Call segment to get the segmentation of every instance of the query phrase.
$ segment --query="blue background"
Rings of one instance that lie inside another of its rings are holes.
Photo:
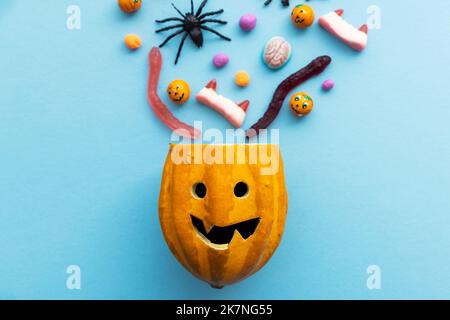
[[[290,10],[282,8],[277,0],[268,9],[262,6],[263,0],[210,1],[207,10],[226,8],[222,17],[231,23],[217,29],[234,38],[231,44],[207,34],[204,48],[199,50],[188,41],[178,67],[172,66],[179,39],[161,50],[165,60],[160,89],[162,94],[168,82],[178,77],[187,80],[195,93],[214,76],[219,82],[219,92],[236,100],[251,99],[246,127],[262,116],[277,83],[318,55],[329,54],[335,59],[325,74],[301,86],[315,98],[315,111],[300,122],[290,114],[287,103],[272,128],[280,128],[290,202],[286,230],[281,246],[267,266],[252,278],[221,290],[213,290],[184,270],[167,249],[159,227],[157,205],[161,172],[171,133],[154,117],[146,100],[147,51],[166,37],[155,33],[155,19],[175,15],[167,0],[146,0],[141,10],[130,18],[120,13],[115,0],[48,0],[44,1],[0,0],[0,298],[34,298],[217,299],[406,298],[450,298],[450,113],[448,92],[450,9],[448,0],[437,0],[430,4],[419,1],[362,0],[358,1],[310,1],[318,16],[341,7],[346,9],[345,18],[357,26],[367,20],[366,8],[374,3],[382,9],[381,30],[370,30],[368,49],[356,54],[316,25],[305,31],[296,30],[289,21]],[[287,68],[273,73],[260,62],[261,47],[273,35],[282,35],[291,41],[295,52]],[[188,123],[201,118],[205,128],[231,128],[218,114],[192,100],[182,108],[170,105],[175,114]],[[71,291],[66,288],[66,267],[73,264],[82,267],[82,289]],[[366,268],[374,263],[382,270],[382,290],[368,290]],[[81,30],[66,29],[66,8],[73,3],[81,8]],[[253,11],[259,18],[257,29],[247,35],[236,24],[241,14]],[[238,69],[249,70],[253,80],[249,89],[236,89],[232,78]],[[145,45],[132,54],[123,46],[123,37],[131,32],[140,34]],[[224,70],[215,70],[210,61],[216,52],[226,52],[232,59]],[[333,78],[337,86],[329,93],[322,92],[319,85],[327,78]],[[173,0],[184,12],[189,8],[188,0]]]

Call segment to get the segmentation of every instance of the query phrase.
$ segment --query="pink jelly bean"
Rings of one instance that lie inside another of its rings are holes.
[[[326,91],[327,91],[331,90],[334,86],[334,81],[330,79],[323,81],[322,88]]]
[[[254,29],[256,26],[257,19],[255,15],[250,13],[242,16],[240,19],[239,26],[240,24],[241,29],[248,32]]]
[[[225,66],[229,62],[229,58],[226,54],[220,53],[218,54],[216,54],[213,59],[213,63],[217,68],[221,68]]]

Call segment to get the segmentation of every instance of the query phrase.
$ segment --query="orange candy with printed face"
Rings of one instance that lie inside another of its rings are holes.
[[[133,13],[140,9],[140,8],[142,4],[142,0],[118,0],[118,3],[122,11],[126,13]]]
[[[291,99],[290,102],[290,106],[291,110],[296,116],[301,117],[308,115],[312,110],[314,105],[312,98],[306,93],[302,92],[297,92],[299,93],[294,94]]]
[[[306,5],[297,5],[292,11],[291,15],[291,19],[295,26],[302,29],[305,29],[309,27],[313,24],[315,19],[315,15],[313,10],[310,6]]]
[[[169,85],[167,89],[167,95],[168,93],[170,99],[177,104],[181,105],[188,101],[190,97],[190,88],[187,82],[183,80],[173,80]]]

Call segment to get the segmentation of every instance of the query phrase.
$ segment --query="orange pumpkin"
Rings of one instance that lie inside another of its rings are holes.
[[[118,0],[118,3],[122,11],[126,13],[133,13],[140,9],[140,8],[142,4],[142,0]]]
[[[160,222],[165,239],[172,252],[181,264],[194,275],[217,289],[238,282],[255,273],[267,263],[280,243],[284,228],[287,211],[287,196],[282,162],[278,147],[274,145],[171,145],[163,172],[159,204],[159,214]],[[269,161],[271,169],[267,168]]]

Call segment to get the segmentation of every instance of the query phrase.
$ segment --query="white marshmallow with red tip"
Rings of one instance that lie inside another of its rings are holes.
[[[347,22],[341,17],[343,14],[343,10],[336,10],[320,17],[318,22],[320,26],[355,50],[362,51],[367,46],[368,38],[368,29],[366,24],[362,25],[358,30],[353,26]]]
[[[197,101],[205,105],[210,107],[218,112],[224,116],[231,124],[237,128],[241,127],[245,119],[247,110],[249,106],[250,102],[247,100],[239,104],[237,104],[231,100],[221,95],[217,94],[216,90],[217,84],[216,80],[212,80],[196,96]]]

